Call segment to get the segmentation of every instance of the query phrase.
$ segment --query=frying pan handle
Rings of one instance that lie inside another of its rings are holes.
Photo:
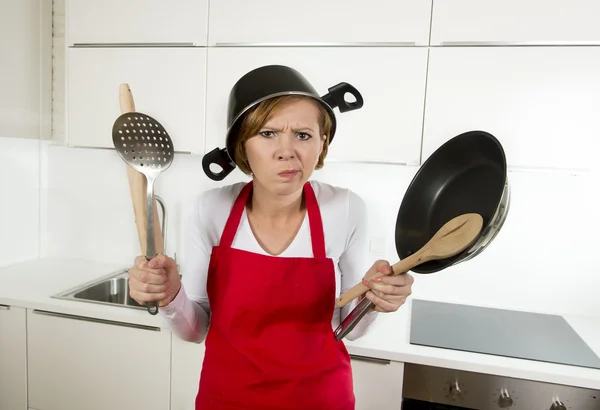
[[[225,148],[222,149],[216,148],[204,155],[202,162],[202,166],[205,173],[209,178],[215,181],[221,181],[234,170],[236,166],[234,162],[230,159]],[[211,170],[209,166],[213,164],[220,166],[222,169],[221,171],[216,173]]]
[[[325,102],[333,108],[338,108],[341,113],[362,108],[364,101],[362,96],[358,90],[350,84],[342,82],[329,88],[327,94],[321,97]],[[346,92],[352,94],[356,100],[355,102],[350,102],[346,101],[345,96]]]
[[[365,297],[348,315],[343,321],[336,329],[334,333],[336,341],[340,341],[349,333],[350,333],[359,322],[373,306],[373,302]]]

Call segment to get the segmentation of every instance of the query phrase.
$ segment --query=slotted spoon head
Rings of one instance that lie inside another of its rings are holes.
[[[171,164],[173,160],[174,152],[172,141],[167,132],[161,124],[149,115],[137,112],[131,112],[120,115],[115,122],[113,126],[112,137],[115,148],[123,160],[136,170],[147,175],[155,175],[168,168]]]

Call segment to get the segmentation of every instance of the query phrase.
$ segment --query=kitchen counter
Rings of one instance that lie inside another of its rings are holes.
[[[350,354],[403,362],[451,368],[461,370],[589,388],[600,389],[600,370],[451,350],[411,345],[409,339],[411,299],[396,313],[380,314],[368,334],[355,341],[345,341]],[[0,304],[17,306],[25,308],[46,310],[55,312],[158,327],[169,328],[160,315],[153,316],[142,310],[84,302],[56,299],[51,296],[103,276],[125,269],[123,265],[93,262],[79,259],[43,258],[0,268]],[[595,353],[600,355],[600,317],[565,316],[566,320],[592,349]]]
[[[362,355],[409,363],[420,364],[488,374],[589,388],[600,389],[600,369],[587,368],[483,354],[415,345],[410,345],[410,333],[411,299],[396,312],[391,314],[383,314],[378,317],[372,328],[366,335],[355,341],[346,343],[351,354]],[[586,342],[596,355],[600,355],[600,317],[588,316],[563,316],[576,333]]]
[[[92,262],[80,259],[50,258],[43,258],[24,262],[0,268],[0,304],[10,305],[32,309],[45,310],[60,313],[91,317],[157,327],[168,327],[160,315],[152,316],[145,310],[114,306],[104,305],[82,301],[56,299],[51,296],[107,275],[121,271],[128,268],[121,264]]]

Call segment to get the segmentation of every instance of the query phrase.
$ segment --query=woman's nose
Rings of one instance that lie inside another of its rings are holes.
[[[277,156],[279,159],[286,160],[292,158],[294,158],[295,154],[293,143],[290,137],[286,135],[281,135],[278,139]]]

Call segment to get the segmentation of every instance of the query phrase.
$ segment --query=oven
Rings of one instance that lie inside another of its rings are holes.
[[[460,410],[467,409],[488,410],[495,409],[530,410],[600,410],[600,390],[583,388],[493,375],[417,364],[406,363],[404,371],[402,410]]]

